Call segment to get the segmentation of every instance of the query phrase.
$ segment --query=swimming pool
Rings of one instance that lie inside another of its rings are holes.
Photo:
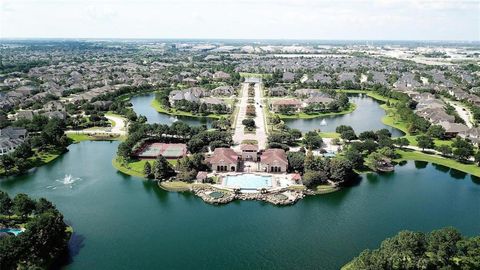
[[[272,180],[271,176],[264,176],[253,174],[242,174],[240,175],[230,175],[225,177],[223,181],[223,185],[232,188],[239,188],[243,190],[254,190],[262,188],[272,188]]]
[[[2,228],[4,229],[0,229],[0,232],[12,233],[13,234],[16,236],[23,232],[21,229],[13,228]]]

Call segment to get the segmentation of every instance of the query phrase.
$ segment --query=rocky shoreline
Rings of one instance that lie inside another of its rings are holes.
[[[211,204],[226,204],[235,200],[255,200],[268,202],[275,205],[290,205],[294,204],[299,200],[305,197],[307,195],[302,191],[298,191],[287,189],[280,190],[272,192],[246,193],[236,193],[228,191],[221,190],[221,191],[212,187],[195,187],[190,189],[194,194],[198,196],[205,202]],[[222,193],[221,197],[212,196],[213,192],[217,193]]]

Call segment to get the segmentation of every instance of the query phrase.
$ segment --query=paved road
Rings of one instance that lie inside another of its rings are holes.
[[[115,122],[115,126],[110,128],[110,127],[101,128],[101,127],[93,129],[77,130],[68,130],[64,132],[66,133],[83,134],[88,134],[93,135],[97,134],[106,135],[118,135],[122,136],[127,134],[126,121],[126,119],[122,117],[113,115],[105,115],[106,118],[114,122]]]
[[[458,114],[465,122],[468,127],[471,128],[474,126],[471,120],[473,119],[472,115],[469,109],[465,106],[457,102],[452,101],[447,99],[443,100],[452,106],[453,106]]]
[[[262,106],[262,100],[261,95],[262,87],[260,83],[256,83],[254,87],[255,91],[254,103],[256,110],[256,116],[254,119],[257,127],[255,134],[245,134],[244,130],[244,126],[242,125],[242,121],[247,118],[246,113],[246,108],[248,104],[248,90],[249,84],[243,82],[240,97],[240,101],[237,106],[239,106],[233,139],[234,143],[238,145],[244,140],[254,140],[258,141],[259,149],[265,149],[267,137],[265,129],[266,123],[264,112]]]

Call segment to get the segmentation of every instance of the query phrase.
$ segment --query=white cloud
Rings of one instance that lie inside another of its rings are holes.
[[[5,37],[119,37],[158,38],[280,38],[340,39],[480,39],[480,1],[426,0],[253,0],[70,0],[0,0],[0,36]]]

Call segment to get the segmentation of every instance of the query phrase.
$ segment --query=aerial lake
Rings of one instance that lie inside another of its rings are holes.
[[[310,119],[288,119],[284,120],[289,127],[298,129],[303,132],[319,129],[324,132],[335,132],[336,127],[340,125],[345,125],[352,126],[357,134],[364,131],[384,129],[384,128],[389,130],[395,138],[406,134],[395,128],[383,124],[381,120],[387,113],[380,107],[381,103],[370,97],[360,94],[350,94],[349,96],[350,102],[356,103],[356,109],[351,113],[346,114],[321,117]]]
[[[480,181],[468,175],[443,167],[420,162],[409,162],[397,167],[394,173],[379,175],[375,174],[363,175],[357,185],[326,195],[307,197],[293,206],[279,207],[256,201],[238,201],[222,206],[211,206],[189,193],[178,193],[162,191],[153,181],[145,181],[118,173],[111,164],[119,142],[91,142],[87,141],[69,146],[70,151],[56,160],[25,175],[0,179],[0,188],[13,195],[23,192],[35,197],[45,197],[55,203],[76,231],[70,242],[70,257],[66,259],[64,269],[338,269],[364,249],[377,247],[382,240],[404,229],[426,231],[453,225],[466,235],[480,234]]]
[[[154,123],[171,125],[173,123],[177,121],[182,121],[190,125],[194,126],[207,125],[207,127],[211,127],[212,120],[206,117],[199,117],[177,116],[173,116],[166,114],[157,112],[151,105],[152,100],[155,98],[155,94],[151,93],[153,94],[141,95],[132,97],[130,101],[133,105],[133,109],[137,115],[142,115],[146,117],[148,123]]]

